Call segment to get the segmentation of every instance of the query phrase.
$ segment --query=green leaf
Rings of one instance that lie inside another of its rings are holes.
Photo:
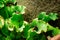
[[[43,21],[47,22],[51,20],[56,20],[58,18],[56,13],[51,13],[48,15],[47,16],[46,12],[41,12],[38,17],[39,20],[43,20]]]
[[[6,8],[7,7],[2,7],[4,8],[0,9],[0,15],[5,19],[7,19],[9,16],[7,12],[5,11],[7,11]]]
[[[4,37],[1,33],[0,35],[0,40],[5,40],[5,35]]]
[[[9,37],[12,39],[14,39],[15,35],[11,32]]]
[[[5,25],[2,29],[2,33],[6,36],[9,36],[10,32],[6,26]]]
[[[30,25],[29,24],[25,25],[25,27],[23,33],[24,31],[24,37],[27,38],[28,34],[28,30],[30,29]]]
[[[46,35],[42,35],[40,40],[47,40],[45,36]]]
[[[50,13],[49,16],[51,20],[55,20],[58,19],[57,14],[58,13]]]
[[[44,20],[46,15],[46,12],[41,12],[38,17],[39,20]]]
[[[60,29],[56,28],[54,28],[52,32],[53,37],[54,36],[60,34]]]
[[[32,28],[33,27],[37,26],[38,18],[34,19],[33,20],[30,24]]]
[[[19,29],[18,27],[16,31],[19,32],[23,32],[23,31],[25,27],[23,24]]]
[[[15,6],[7,6],[5,7],[6,13],[7,13],[9,17],[11,17],[15,11]]]
[[[31,27],[37,27],[38,29],[38,31],[34,30],[36,31],[36,33],[40,34],[43,30],[43,32],[47,32],[47,29],[48,23],[45,22],[41,20],[38,20],[37,18],[33,20],[31,24]]]
[[[43,30],[43,32],[47,32],[47,28],[48,24],[41,20],[39,20],[37,24],[38,32],[37,31],[38,34],[42,32]]]
[[[0,0],[0,9],[4,7],[3,1],[2,3]]]
[[[28,30],[28,35],[26,40],[33,40],[33,38],[36,34],[36,32],[34,32],[32,28]]]
[[[25,12],[25,6],[20,6],[22,5],[18,6],[15,7],[16,11],[16,12],[20,12],[20,14],[24,14]]]
[[[8,36],[4,39],[6,40],[10,40],[12,39]]]
[[[9,31],[13,31],[15,26],[15,25],[12,24],[11,19],[7,19],[5,22],[5,24],[7,27]]]
[[[42,33],[40,34],[38,34],[34,36],[34,40],[47,40],[45,35]]]
[[[45,13],[47,12],[41,12],[38,17],[39,20],[43,20],[43,21],[47,22],[51,20],[49,17],[50,16]]]
[[[48,31],[54,30],[54,27],[48,24],[48,28],[47,26]]]
[[[46,15],[43,20],[43,21],[47,22],[51,20],[48,15]]]
[[[4,21],[3,17],[0,16],[0,27],[1,29],[4,25]]]
[[[16,26],[20,26],[20,28],[23,24],[23,15],[21,14],[14,14],[11,18],[11,22]]]

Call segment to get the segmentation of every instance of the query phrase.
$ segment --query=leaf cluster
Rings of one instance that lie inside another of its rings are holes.
[[[60,29],[59,28],[56,28],[52,26],[48,22],[51,20],[55,21],[56,19],[58,19],[57,14],[56,13],[51,13],[47,15],[46,12],[42,12],[38,15],[38,17],[32,20],[32,22],[31,23],[28,23],[28,22],[24,21],[24,18],[23,15],[25,13],[25,8],[27,7],[21,5],[12,5],[11,3],[15,4],[16,3],[16,0],[0,0],[0,40],[47,40],[47,36],[45,34],[49,33],[51,30],[52,32],[50,34],[48,34],[48,36],[51,36],[51,35],[55,36],[55,35],[60,34]],[[51,35],[50,34],[51,34]]]

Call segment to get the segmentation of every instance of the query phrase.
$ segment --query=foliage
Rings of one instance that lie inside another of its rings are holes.
[[[31,23],[29,23],[25,21],[24,20],[23,15],[25,12],[25,8],[27,7],[20,5],[15,5],[16,1],[17,0],[0,0],[0,40],[47,40],[47,36],[44,34],[51,32],[49,31],[53,31],[49,34],[47,35],[49,36],[53,35],[51,36],[54,36],[58,34],[60,34],[60,29],[58,28],[56,28],[50,25],[48,22],[51,20],[56,21],[54,20],[58,19],[57,14],[55,13],[51,13],[47,15],[46,12],[41,12],[38,16],[37,18],[33,19]],[[50,35],[50,34],[51,34],[52,35]]]

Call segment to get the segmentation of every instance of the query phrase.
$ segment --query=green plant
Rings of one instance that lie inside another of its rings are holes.
[[[51,13],[48,15],[47,16],[46,12],[41,12],[37,18],[32,20],[32,21],[33,22],[29,23],[25,21],[24,22],[23,14],[26,12],[24,11],[26,7],[21,5],[16,5],[15,2],[16,4],[16,0],[0,0],[0,40],[47,40],[47,38],[45,34],[50,33],[48,32],[53,31],[49,34],[47,35],[49,36],[53,35],[51,36],[54,36],[58,34],[60,34],[60,29],[54,27],[49,24],[48,21],[53,20],[54,22],[57,18],[58,20],[57,14],[53,13]],[[51,34],[52,35],[50,35],[50,34]]]

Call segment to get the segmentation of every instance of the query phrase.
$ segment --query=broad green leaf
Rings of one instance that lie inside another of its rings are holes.
[[[5,11],[7,11],[6,8],[7,7],[2,7],[4,8],[0,9],[0,15],[5,19],[9,18],[9,16],[7,12]]]
[[[5,25],[2,29],[2,31],[3,35],[7,36],[10,35],[10,32],[6,26]]]
[[[28,30],[28,35],[26,40],[33,40],[33,38],[36,34],[37,33],[33,31],[33,28],[32,28]]]
[[[1,29],[4,25],[4,21],[3,17],[0,16],[0,27]]]
[[[7,19],[5,22],[5,24],[7,27],[9,31],[13,31],[15,26],[15,25],[12,24],[11,19]]]
[[[7,6],[5,7],[6,13],[7,13],[9,17],[11,17],[15,11],[15,6]]]
[[[45,16],[46,16],[46,12],[41,12],[38,16],[39,21],[40,20],[44,20]]]
[[[47,25],[48,27],[47,23],[43,22],[45,21],[39,20],[37,24],[38,32],[36,33],[41,33],[43,30],[43,32],[47,32]]]
[[[47,32],[48,31],[54,30],[54,27],[48,24],[47,30],[48,28]]]
[[[27,39],[25,40],[34,40],[35,33],[33,32],[32,31],[29,35],[31,36]]]
[[[43,20],[43,21],[47,22],[51,20],[48,15],[46,15]]]
[[[1,33],[0,31],[0,40],[5,40],[5,38]]]
[[[4,7],[4,3],[0,1],[0,9]]]
[[[47,40],[45,35],[42,33],[40,34],[38,34],[34,36],[34,40]]]
[[[7,10],[7,11],[12,12],[16,11],[15,10],[15,6],[6,6]]]
[[[6,40],[10,40],[12,39],[8,36],[4,39]]]
[[[56,28],[54,28],[52,32],[53,37],[54,36],[60,34],[60,29]]]
[[[16,38],[15,37],[14,33],[11,32],[9,37],[12,39]]]
[[[51,20],[55,20],[59,17],[57,17],[57,13],[50,13],[49,16]]]
[[[11,22],[16,26],[22,26],[23,24],[23,15],[21,14],[14,14],[11,18]]]
[[[18,11],[20,14],[24,14],[25,12],[25,8],[27,7],[23,6],[19,5],[21,6],[16,6],[15,8],[17,13]]]
[[[28,25],[29,23],[26,21],[23,22],[24,25]]]
[[[44,21],[36,19],[34,19],[31,24],[32,27],[37,27],[38,29],[38,31],[34,30],[36,31],[36,33],[40,34],[43,30],[43,32],[47,32],[47,29],[48,23],[45,23]]]
[[[30,24],[32,28],[33,27],[37,26],[38,18],[34,19],[33,20]]]
[[[15,31],[19,32],[23,32],[23,31],[25,27],[23,24],[22,26]]]
[[[28,23],[27,26],[26,24],[23,32],[25,33],[23,33],[25,38],[29,37],[28,36],[28,30],[30,29],[30,25]]]
[[[43,21],[47,22],[51,20],[49,17],[50,16],[45,13],[47,12],[41,12],[38,16],[39,21],[40,20],[44,20]]]
[[[41,12],[38,16],[39,21],[40,20],[44,20],[43,21],[47,22],[51,20],[55,20],[59,17],[57,17],[57,13],[51,13],[48,15],[47,16],[46,12]]]

